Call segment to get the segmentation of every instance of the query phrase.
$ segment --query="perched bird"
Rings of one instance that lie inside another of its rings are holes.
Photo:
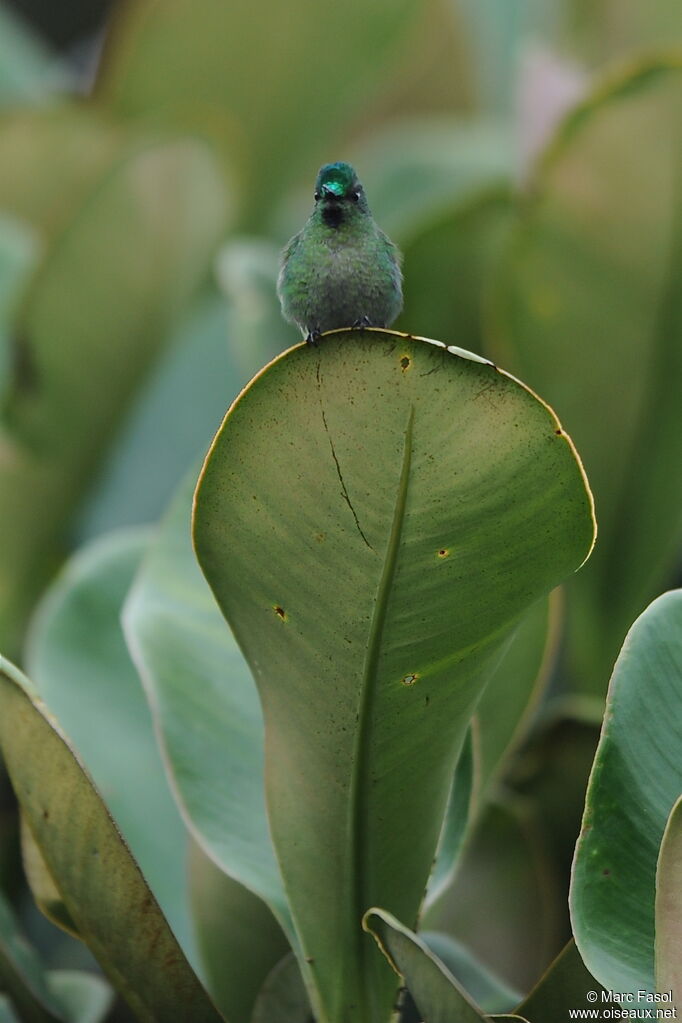
[[[391,324],[402,308],[402,280],[399,251],[376,224],[370,212],[363,188],[353,168],[348,163],[338,162],[323,166],[318,174],[315,191],[315,206],[304,228],[291,239],[283,251],[277,289],[284,318],[298,326],[309,343],[314,344],[321,333],[338,328],[368,326],[384,327]]]

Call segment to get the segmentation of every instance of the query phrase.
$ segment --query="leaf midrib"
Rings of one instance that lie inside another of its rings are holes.
[[[364,989],[364,976],[360,938],[364,936],[361,930],[361,921],[364,913],[371,903],[365,897],[364,870],[366,845],[365,824],[367,817],[367,777],[369,768],[371,733],[370,723],[376,691],[377,669],[382,646],[390,593],[394,579],[405,514],[411,469],[414,405],[411,404],[404,436],[403,458],[392,522],[382,572],[378,586],[369,634],[363,670],[358,722],[350,783],[349,824],[350,861],[352,865],[349,934],[357,933],[358,961],[358,973]],[[363,1004],[369,1005],[368,992],[363,992]]]

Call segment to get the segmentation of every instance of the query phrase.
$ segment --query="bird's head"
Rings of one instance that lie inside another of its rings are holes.
[[[318,174],[315,190],[316,207],[321,210],[323,219],[328,226],[336,227],[349,216],[358,212],[365,214],[369,213],[367,202],[363,188],[354,170],[348,163],[336,162],[322,167]]]

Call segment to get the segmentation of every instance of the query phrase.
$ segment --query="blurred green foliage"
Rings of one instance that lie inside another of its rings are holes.
[[[440,906],[438,922],[524,991],[568,938],[567,877],[609,673],[630,623],[659,592],[679,581],[682,532],[682,13],[678,0],[406,0],[333,5],[305,0],[259,0],[243,6],[218,0],[130,0],[113,6],[101,57],[93,39],[87,63],[97,66],[94,83],[70,55],[55,56],[41,38],[38,4],[21,6],[37,20],[33,29],[5,2],[0,12],[0,650],[21,660],[26,627],[36,602],[65,556],[84,542],[118,527],[156,522],[176,488],[205,452],[227,406],[267,360],[298,338],[279,316],[275,295],[278,250],[307,214],[318,163],[343,157],[356,165],[377,219],[404,251],[405,309],[398,327],[482,353],[521,377],[555,408],[583,459],[595,496],[600,538],[591,561],[564,591],[536,700],[532,735],[496,777],[480,806],[459,877]],[[63,45],[95,22],[66,1],[43,14],[43,33]],[[6,878],[16,857],[16,822],[3,810],[0,856]],[[497,936],[481,931],[475,907],[488,900],[505,921]],[[506,906],[490,883],[492,849],[496,873],[517,901]],[[540,922],[531,932],[518,923],[531,915]],[[197,866],[197,892],[211,883]],[[281,950],[275,927],[267,951]]]

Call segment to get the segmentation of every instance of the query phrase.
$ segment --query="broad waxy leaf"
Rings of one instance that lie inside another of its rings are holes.
[[[219,867],[269,905],[293,941],[288,905],[270,838],[264,796],[263,767],[263,722],[257,694],[249,668],[218,608],[194,556],[191,544],[191,496],[195,478],[194,473],[178,494],[149,549],[125,606],[123,621],[128,644],[146,688],[182,812],[195,837]]]
[[[0,658],[0,741],[3,757],[18,800],[47,865],[59,888],[66,906],[79,931],[113,983],[125,997],[139,1020],[148,1023],[184,1018],[201,1023],[218,1023],[222,1019],[194,975],[95,788],[29,681],[12,664]]]
[[[615,666],[608,691],[606,715],[589,782],[582,828],[575,855],[571,888],[571,915],[576,943],[588,969],[606,989],[621,991],[655,990],[654,945],[656,870],[659,850],[671,809],[682,791],[682,589],[659,596],[633,624]]]
[[[678,386],[682,373],[682,125],[682,57],[675,54],[649,59],[601,86],[568,117],[535,175],[496,290],[489,351],[547,398],[573,434],[595,494],[601,537],[593,560],[568,589],[569,656],[576,688],[601,698],[615,657],[632,620],[672,577],[682,538],[682,474],[669,469],[682,463],[682,405]]]
[[[44,580],[67,521],[141,376],[147,371],[181,305],[203,274],[222,227],[224,212],[223,186],[210,151],[201,143],[183,140],[153,144],[125,157],[99,184],[67,227],[54,241],[32,284],[16,339],[22,368],[5,403],[5,427],[0,438],[0,565],[0,631],[6,648],[15,642],[26,612]]]
[[[119,620],[122,605],[150,536],[145,528],[114,533],[80,550],[66,565],[40,603],[29,630],[26,663],[32,681],[90,773],[185,953],[195,958],[186,879],[187,833],[172,797],[140,681],[128,654]]]
[[[266,785],[271,831],[302,948],[302,969],[319,1023],[388,1018],[396,984],[359,927],[364,911],[377,903],[408,922],[416,919],[432,860],[456,762],[472,712],[502,646],[524,610],[580,564],[590,551],[594,529],[591,502],[575,453],[551,411],[520,384],[477,357],[385,330],[332,333],[315,350],[299,345],[268,365],[243,393],[228,414],[207,459],[195,499],[194,537],[198,558],[255,676],[266,722]]]
[[[374,936],[382,950],[397,973],[402,977],[425,1023],[479,1023],[488,1019],[481,1009],[472,1001],[443,964],[430,950],[421,938],[402,925],[390,914],[375,908],[367,912],[363,919],[363,927]]]
[[[674,805],[666,826],[659,854],[656,879],[655,924],[655,966],[656,988],[658,992],[673,991],[673,1003],[679,1014],[682,1009],[682,794]]]

